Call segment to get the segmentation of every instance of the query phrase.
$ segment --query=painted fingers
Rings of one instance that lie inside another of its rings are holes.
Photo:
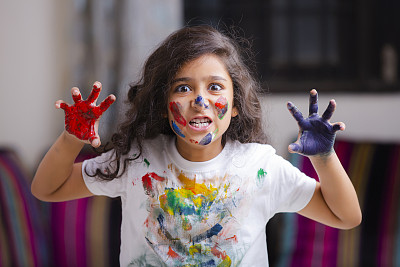
[[[88,142],[94,147],[100,146],[100,138],[97,132],[98,121],[101,116],[111,105],[116,99],[114,95],[111,95],[101,102],[99,106],[96,106],[96,102],[100,94],[101,88],[101,82],[95,82],[92,90],[87,100],[83,100],[79,89],[75,87],[71,89],[71,93],[74,102],[73,106],[61,100],[56,101],[55,107],[59,109],[63,109],[65,113],[65,128],[67,132],[75,136],[79,139]]]
[[[321,117],[318,114],[318,92],[314,89],[310,91],[309,106],[309,116],[305,118],[296,106],[291,102],[287,102],[287,107],[290,112],[299,125],[299,135],[297,141],[289,145],[289,151],[292,153],[298,153],[309,156],[312,155],[318,155],[327,154],[332,151],[335,138],[336,131],[345,129],[344,123],[340,122],[334,123],[330,123],[330,120],[336,108],[336,104],[335,100],[330,100],[328,106]]]

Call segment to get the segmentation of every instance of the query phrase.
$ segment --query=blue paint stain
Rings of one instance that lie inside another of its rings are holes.
[[[158,217],[157,218],[158,223],[159,221],[160,229],[165,230],[164,221],[164,216],[161,214],[160,213]]]
[[[199,267],[200,266],[203,267],[216,266],[216,264],[214,260],[209,260],[211,261],[200,263]]]
[[[210,133],[209,133],[204,137],[203,137],[201,141],[198,143],[201,145],[207,145],[212,141],[213,135]]]
[[[201,234],[194,237],[193,238],[193,244],[201,242],[201,241],[207,239],[205,238],[210,238],[217,235],[221,231],[223,227],[218,223],[212,227],[212,228],[208,230],[204,233]]]
[[[209,106],[205,104],[204,98],[200,95],[198,95],[195,100],[195,105],[197,105],[201,107],[203,107],[207,109]]]
[[[172,122],[172,127],[175,133],[183,138],[185,138],[185,136],[180,129],[175,123],[174,121],[170,121]]]

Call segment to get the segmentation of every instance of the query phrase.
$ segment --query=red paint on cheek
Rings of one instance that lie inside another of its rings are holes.
[[[170,102],[169,104],[169,108],[174,117],[175,121],[176,121],[180,124],[184,126],[186,126],[187,123],[184,117],[181,115],[180,110],[180,105],[178,103],[174,102]]]
[[[228,103],[226,98],[221,96],[217,101],[215,104],[215,106],[218,112],[218,116],[221,120],[224,117],[228,110]]]

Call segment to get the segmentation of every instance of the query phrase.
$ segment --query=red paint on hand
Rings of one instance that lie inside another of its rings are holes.
[[[71,134],[82,140],[87,140],[91,142],[96,137],[95,126],[96,122],[100,117],[110,106],[115,100],[114,96],[109,96],[98,106],[95,105],[95,101],[96,101],[101,91],[101,87],[98,83],[94,83],[92,91],[87,100],[82,100],[82,97],[80,93],[74,94],[72,96],[75,104],[69,105],[65,103],[61,103],[60,106],[65,112],[65,129]]]

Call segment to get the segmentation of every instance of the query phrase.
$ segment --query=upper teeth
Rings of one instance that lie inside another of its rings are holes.
[[[194,119],[190,121],[190,124],[195,127],[207,127],[211,122],[210,120],[206,118],[201,118],[203,119]]]
[[[210,121],[210,120],[206,118],[201,118],[203,119],[194,119],[190,122],[194,123],[198,123],[196,124],[201,123],[209,123]]]

